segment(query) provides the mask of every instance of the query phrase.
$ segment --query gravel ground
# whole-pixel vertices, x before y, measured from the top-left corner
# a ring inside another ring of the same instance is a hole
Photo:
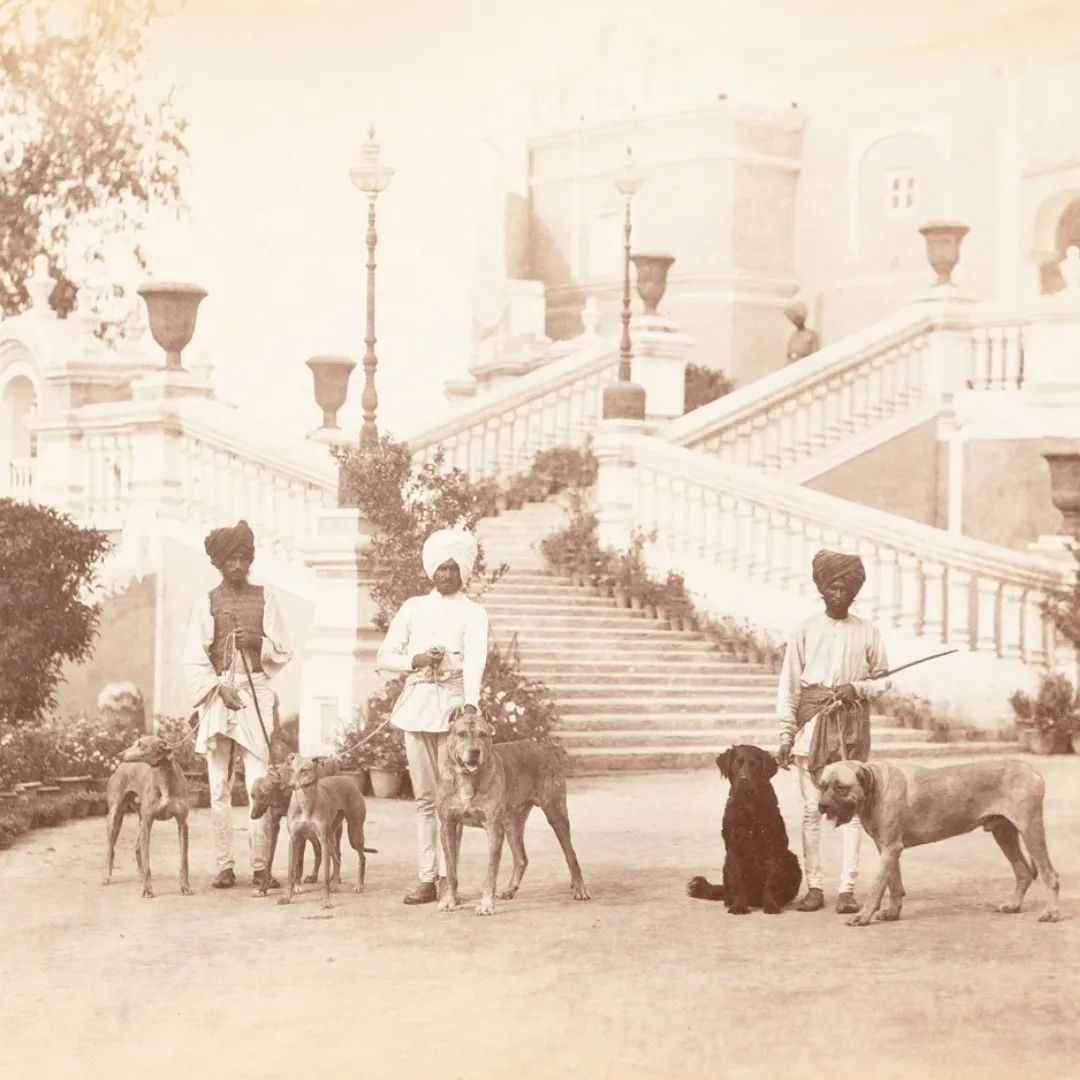
[[[992,907],[1010,891],[1011,871],[991,838],[982,832],[907,853],[903,863],[908,896],[901,923],[850,929],[836,913],[729,916],[722,906],[688,899],[683,888],[691,874],[717,875],[723,859],[718,826],[727,789],[715,771],[573,779],[569,800],[575,843],[593,899],[574,903],[558,844],[538,811],[526,835],[531,861],[519,898],[498,905],[496,918],[476,918],[468,902],[479,894],[485,847],[481,832],[467,829],[463,849],[463,910],[445,915],[399,902],[414,873],[412,805],[403,801],[369,800],[367,893],[353,895],[354,858],[345,857],[345,887],[327,914],[310,887],[287,909],[242,889],[213,892],[208,810],[192,813],[192,897],[178,894],[175,830],[170,821],[154,827],[155,900],[142,900],[133,862],[134,818],[124,823],[115,884],[102,888],[103,818],[32,833],[0,857],[3,999],[0,1015],[0,1075],[7,1077],[289,1077],[529,1078],[594,1077],[1080,1077],[1080,918],[1080,758],[1034,759],[1048,783],[1046,815],[1051,857],[1062,876],[1062,923],[1039,925],[1037,884],[1021,916],[998,916]],[[794,774],[775,781],[791,840],[798,851],[799,799]],[[834,899],[840,840],[826,827],[823,838],[829,901]],[[861,885],[868,881],[878,857],[866,838]]]

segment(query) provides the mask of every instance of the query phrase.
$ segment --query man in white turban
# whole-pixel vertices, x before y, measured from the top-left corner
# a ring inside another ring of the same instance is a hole
[[[405,904],[422,904],[437,900],[437,878],[445,876],[435,810],[439,756],[448,728],[447,716],[452,707],[464,705],[466,711],[477,711],[488,646],[488,616],[482,607],[463,592],[477,559],[477,545],[473,536],[465,529],[443,529],[432,534],[424,544],[422,555],[423,568],[435,586],[429,593],[408,599],[393,618],[375,662],[379,671],[408,673],[390,721],[404,732],[405,749],[416,803],[418,834],[418,882],[403,897]]]

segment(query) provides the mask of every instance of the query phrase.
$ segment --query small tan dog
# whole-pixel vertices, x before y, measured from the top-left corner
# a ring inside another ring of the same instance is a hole
[[[287,764],[270,765],[266,775],[255,780],[252,786],[250,813],[250,818],[256,820],[270,813],[270,839],[266,867],[253,892],[254,896],[265,896],[273,881],[272,870],[280,829],[280,821],[286,817],[293,794],[291,785],[292,769]],[[317,840],[311,840],[314,851],[314,868],[312,874],[301,879],[306,883],[317,883],[322,857],[322,850]],[[335,831],[335,880],[340,883],[340,846],[341,824]]]
[[[292,753],[286,761],[292,771],[291,782],[293,793],[289,806],[287,820],[290,833],[289,877],[286,892],[279,900],[279,904],[289,904],[301,875],[304,841],[310,839],[321,847],[323,855],[323,908],[329,908],[335,832],[340,829],[343,822],[347,825],[349,840],[358,857],[358,875],[354,892],[363,893],[366,863],[365,853],[374,853],[374,849],[364,848],[364,827],[366,816],[366,804],[355,777],[346,775],[323,775],[319,763]]]
[[[457,873],[463,825],[483,827],[487,832],[489,859],[481,900],[475,910],[478,915],[494,915],[495,890],[504,837],[508,840],[513,858],[511,881],[498,898],[511,899],[516,895],[528,861],[524,846],[524,825],[533,806],[541,807],[560,843],[570,872],[570,888],[576,900],[590,899],[571,840],[566,798],[566,786],[557,750],[524,740],[493,745],[493,728],[478,714],[468,714],[460,707],[450,711],[449,731],[440,765],[440,781],[436,802],[447,874],[446,887],[437,906],[442,913],[458,908]]]

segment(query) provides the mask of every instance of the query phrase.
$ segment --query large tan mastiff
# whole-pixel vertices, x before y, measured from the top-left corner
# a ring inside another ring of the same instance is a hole
[[[478,714],[467,714],[458,707],[450,714],[448,735],[440,761],[440,777],[436,806],[446,867],[446,885],[437,907],[442,913],[458,908],[458,864],[463,825],[484,827],[488,841],[488,867],[480,901],[475,910],[478,915],[494,915],[495,889],[504,838],[508,841],[513,858],[513,872],[507,888],[498,895],[501,900],[515,897],[528,862],[524,846],[524,827],[533,805],[541,807],[563,850],[570,873],[570,888],[576,900],[590,900],[571,841],[566,799],[566,785],[557,751],[526,740],[492,745],[493,728]]]
[[[1025,893],[1038,875],[1049,899],[1039,921],[1058,921],[1059,878],[1049,861],[1043,823],[1044,779],[1036,770],[1017,760],[979,762],[932,768],[852,761],[835,762],[824,767],[819,779],[821,812],[839,825],[857,815],[882,855],[879,869],[862,909],[848,921],[848,925],[866,926],[880,907],[887,887],[890,893],[890,903],[877,917],[888,922],[899,918],[904,894],[899,865],[903,849],[930,843],[982,828],[991,832],[1013,869],[1017,883],[1012,898],[997,909],[1002,912],[1019,913]],[[1032,862],[1023,855],[1018,838],[1023,838]]]

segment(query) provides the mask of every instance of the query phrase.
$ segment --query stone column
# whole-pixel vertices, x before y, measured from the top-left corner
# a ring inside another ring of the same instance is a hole
[[[689,336],[679,331],[679,327],[664,316],[655,314],[638,317],[633,324],[632,337],[633,344],[632,381],[645,390],[646,421],[664,421],[683,415],[687,355],[694,342]]]
[[[593,450],[598,462],[596,493],[596,512],[598,524],[598,539],[601,547],[611,547],[621,550],[628,548],[636,519],[635,515],[637,482],[632,442],[636,436],[648,433],[651,428],[645,423],[626,420],[604,420],[599,423],[594,437]]]
[[[368,697],[383,684],[374,667],[375,655],[383,635],[371,624],[376,610],[371,595],[370,528],[355,508],[323,509],[316,514],[314,537],[304,550],[304,561],[315,577],[315,608],[311,632],[305,644],[300,681],[299,751],[306,756],[333,752],[337,730],[362,719]]]

